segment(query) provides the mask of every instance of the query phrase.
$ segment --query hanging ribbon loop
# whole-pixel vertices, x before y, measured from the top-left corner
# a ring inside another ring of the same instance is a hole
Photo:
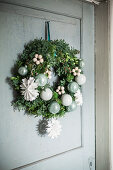
[[[46,21],[45,24],[45,40],[51,41],[50,40],[50,33],[49,22],[51,21]]]

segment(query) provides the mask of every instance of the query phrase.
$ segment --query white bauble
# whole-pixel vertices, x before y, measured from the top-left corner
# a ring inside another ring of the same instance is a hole
[[[44,99],[42,100],[47,101],[51,99],[53,94],[52,95],[52,91],[48,88],[46,88],[46,89],[42,91],[40,95],[41,99]]]
[[[64,106],[68,106],[71,105],[72,101],[72,97],[68,94],[64,94],[61,99],[62,99],[62,103]]]
[[[86,78],[84,74],[81,74],[75,78],[75,80],[79,85],[83,85],[86,81]]]

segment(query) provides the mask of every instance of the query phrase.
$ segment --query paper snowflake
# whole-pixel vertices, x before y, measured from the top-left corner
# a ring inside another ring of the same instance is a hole
[[[74,94],[76,103],[78,104],[76,105],[82,105],[83,103],[83,99],[82,94],[79,89],[78,89],[76,93]]]
[[[48,136],[53,139],[58,137],[59,136],[62,129],[61,130],[61,125],[59,121],[56,119],[52,118],[52,119],[48,121],[47,130]]]
[[[20,86],[22,90],[21,92],[24,97],[24,99],[28,101],[32,101],[36,99],[39,94],[37,89],[36,88],[38,87],[37,83],[36,83],[34,78],[32,77],[31,77],[27,80],[26,78],[22,79],[22,84]]]

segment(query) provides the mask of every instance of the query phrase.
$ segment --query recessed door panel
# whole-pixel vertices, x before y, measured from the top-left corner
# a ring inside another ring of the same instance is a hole
[[[11,5],[7,5],[5,9],[1,8],[0,17],[0,38],[0,62],[1,82],[0,86],[1,90],[1,109],[0,113],[1,117],[0,122],[0,164],[3,170],[11,169],[32,163],[36,161],[39,161],[37,165],[30,166],[27,170],[35,168],[33,169],[46,170],[43,168],[47,167],[47,170],[51,170],[54,166],[52,165],[56,164],[56,170],[59,169],[65,168],[65,170],[71,169],[72,170],[76,169],[83,170],[83,168],[89,166],[86,162],[88,162],[88,157],[94,155],[94,149],[91,148],[91,144],[93,148],[94,148],[94,116],[94,100],[93,95],[94,87],[93,89],[94,82],[93,73],[94,75],[93,64],[93,32],[87,32],[87,27],[92,26],[93,29],[93,8],[89,5],[83,5],[83,18],[69,17],[61,15],[54,14],[47,12],[30,9],[29,10],[24,7],[16,7],[16,5],[12,7],[14,11],[11,11]],[[37,130],[37,126],[38,122],[41,118],[36,118],[26,115],[22,110],[21,112],[17,111],[14,112],[13,108],[10,103],[13,99],[13,92],[9,85],[6,78],[11,76],[11,70],[16,60],[19,53],[21,53],[24,48],[24,44],[35,38],[45,38],[45,21],[50,20],[50,27],[51,39],[64,39],[71,46],[82,51],[78,56],[84,58],[86,63],[85,73],[88,80],[86,84],[83,89],[84,100],[85,104],[82,108],[78,107],[77,110],[66,114],[65,116],[59,119],[62,125],[62,131],[60,136],[56,139],[52,140],[48,136],[42,137],[38,134]],[[90,104],[86,101],[90,98],[92,103]],[[50,157],[54,156],[59,155],[54,158],[48,159]],[[46,157],[46,161],[40,162],[40,160],[45,159]],[[87,18],[88,15],[91,14],[91,16]],[[67,152],[72,149],[74,151]],[[85,45],[83,47],[83,41]],[[86,121],[85,114],[87,118]],[[85,161],[85,166],[83,162]],[[58,166],[58,161],[60,163]]]

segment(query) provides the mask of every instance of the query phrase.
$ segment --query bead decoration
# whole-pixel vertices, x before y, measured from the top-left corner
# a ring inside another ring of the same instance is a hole
[[[39,64],[44,62],[44,60],[42,56],[42,55],[35,54],[35,58],[34,56],[33,61],[34,62],[38,65],[39,65]]]
[[[58,89],[57,87],[56,92],[60,95],[61,95],[65,93],[64,87],[62,86],[58,86]]]
[[[43,74],[47,74],[48,79],[51,79],[52,78],[51,74],[52,74],[51,70],[47,69],[45,73]]]
[[[80,76],[81,71],[82,70],[77,67],[76,66],[73,70],[72,68],[72,72],[74,76]]]

